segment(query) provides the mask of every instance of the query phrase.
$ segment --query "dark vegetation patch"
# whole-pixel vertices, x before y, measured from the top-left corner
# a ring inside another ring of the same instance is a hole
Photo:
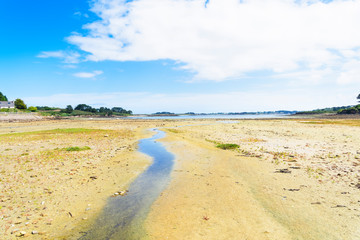
[[[80,151],[91,150],[91,148],[87,146],[82,147],[74,146],[76,147],[71,147],[65,148],[62,150],[71,151]]]
[[[215,147],[225,150],[236,149],[240,147],[239,145],[235,144],[219,144]]]

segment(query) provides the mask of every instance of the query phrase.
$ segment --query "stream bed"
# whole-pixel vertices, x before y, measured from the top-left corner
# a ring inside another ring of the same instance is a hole
[[[156,133],[153,137],[141,140],[139,143],[139,151],[153,158],[153,163],[140,175],[131,183],[126,196],[110,197],[102,212],[91,228],[79,239],[83,240],[88,239],[101,240],[105,239],[124,240],[142,239],[146,238],[146,233],[143,224],[150,209],[152,204],[166,187],[170,181],[170,176],[174,162],[174,155],[167,151],[163,145],[155,140],[165,137],[165,133],[157,129],[150,129]]]

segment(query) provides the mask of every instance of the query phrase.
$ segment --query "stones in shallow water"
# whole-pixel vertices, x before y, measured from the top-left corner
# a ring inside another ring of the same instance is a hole
[[[112,197],[121,196],[125,196],[128,192],[128,190],[124,190],[116,192],[112,195]]]

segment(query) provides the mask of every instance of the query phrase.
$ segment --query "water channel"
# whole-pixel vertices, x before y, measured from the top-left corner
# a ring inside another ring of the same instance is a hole
[[[143,225],[145,219],[149,211],[151,206],[170,181],[170,174],[172,170],[174,161],[174,156],[165,149],[162,144],[156,141],[164,137],[165,133],[157,129],[152,129],[156,134],[150,138],[139,141],[139,151],[153,158],[153,162],[151,166],[134,180],[129,187],[127,196],[110,198],[103,211],[89,231],[80,238],[82,240],[92,239],[101,240],[105,239],[124,240],[144,239],[146,235]]]

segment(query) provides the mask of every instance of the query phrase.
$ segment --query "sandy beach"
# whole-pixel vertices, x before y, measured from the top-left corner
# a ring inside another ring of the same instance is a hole
[[[177,159],[171,184],[153,206],[146,223],[150,239],[360,239],[359,172],[360,121],[356,120],[308,120],[245,120],[230,124],[218,122],[210,124],[199,124],[168,130],[168,136],[163,143],[176,155]],[[236,150],[221,150],[215,147],[219,143],[235,143],[241,147]]]
[[[32,239],[68,239],[67,233],[76,234],[91,223],[109,198],[116,192],[126,190],[129,183],[151,163],[151,159],[136,151],[138,140],[149,135],[146,129],[150,127],[146,124],[139,124],[111,121],[64,120],[58,121],[45,121],[10,123],[0,123],[0,147],[1,191],[0,195],[1,209],[1,235],[6,239],[14,239],[20,236]],[[86,148],[81,151],[67,151],[72,147]]]
[[[175,156],[176,160],[169,185],[154,203],[145,221],[148,239],[360,239],[358,227],[360,223],[360,196],[359,192],[360,140],[360,120],[318,120],[314,119],[242,120],[231,121],[211,120],[92,120],[78,119],[74,120],[42,120],[30,122],[0,122],[0,128],[1,232],[5,239],[75,239],[91,225],[109,198],[116,192],[126,190],[131,181],[151,164],[151,159],[136,150],[138,141],[151,135],[147,129],[157,127],[167,132],[167,137],[161,141]],[[221,143],[239,144],[239,149],[223,150],[215,146]],[[79,151],[72,151],[76,146]]]

